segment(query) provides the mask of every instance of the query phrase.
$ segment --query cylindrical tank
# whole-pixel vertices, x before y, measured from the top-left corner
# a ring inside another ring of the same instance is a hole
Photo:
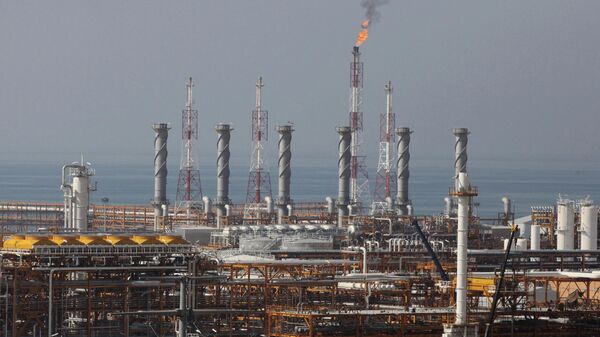
[[[597,250],[597,246],[598,216],[598,208],[594,205],[590,203],[586,203],[581,206],[581,250]]]
[[[454,204],[454,199],[450,197],[445,197],[444,200],[445,205],[444,214],[445,215],[448,217],[452,217],[453,215],[455,203]]]
[[[229,164],[230,156],[230,141],[231,131],[233,130],[229,124],[220,123],[215,126],[215,129],[218,135],[217,146],[217,194],[215,204],[217,211],[217,222],[220,223],[220,217],[226,216],[226,212],[225,205],[230,204],[229,195],[229,186],[230,168]]]
[[[540,225],[532,225],[531,228],[531,244],[530,249],[533,250],[540,250]]]
[[[168,204],[166,188],[167,188],[167,157],[168,153],[167,148],[168,131],[171,129],[167,123],[153,123],[153,129],[155,133],[154,144],[154,197],[152,202],[154,209],[154,230],[159,231],[164,227],[163,224],[165,218],[168,214]]]
[[[329,214],[333,214],[334,210],[334,202],[333,198],[332,198],[328,196],[325,200],[326,200],[327,213]]]
[[[269,215],[272,214],[274,209],[273,204],[272,198],[268,196],[267,195],[264,199],[264,200],[266,204],[266,210]]]
[[[572,250],[574,247],[574,210],[570,202],[561,200],[558,204],[557,209],[557,250]]]
[[[77,231],[83,232],[88,230],[88,221],[89,199],[89,177],[83,172],[73,177],[72,187],[73,185],[74,209],[73,215],[74,219],[74,225]]]
[[[458,176],[460,172],[467,172],[467,148],[468,136],[469,132],[467,128],[454,128],[452,133],[456,136],[455,145],[455,177],[459,177]]]
[[[351,138],[351,127],[339,127],[335,129],[339,133],[338,151],[339,155],[338,162],[338,198],[337,202],[338,206],[338,227],[341,227],[343,223],[343,217],[348,215],[349,210],[348,207],[350,199],[350,168],[351,154],[350,150]]]
[[[518,238],[516,242],[515,250],[519,251],[523,251],[527,250],[527,239]]]
[[[294,131],[291,125],[281,125],[276,128],[279,135],[278,147],[279,151],[278,162],[279,175],[278,184],[278,197],[277,201],[278,215],[278,223],[281,225],[283,216],[289,216],[287,208],[291,201],[290,194],[291,165],[291,156],[292,158],[291,148],[292,132]]]
[[[203,206],[204,208],[204,212],[206,215],[210,214],[212,206],[212,202],[210,198],[206,196],[204,196],[203,198],[202,196]]]
[[[397,144],[397,197],[396,195],[398,212],[401,215],[407,215],[408,213],[407,207],[410,203],[409,194],[409,178],[410,174],[409,169],[410,154],[409,150],[411,130],[407,127],[400,127],[395,130],[398,137]]]

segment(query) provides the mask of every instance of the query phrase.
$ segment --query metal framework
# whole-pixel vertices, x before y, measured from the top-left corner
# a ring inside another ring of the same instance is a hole
[[[383,213],[392,206],[387,204],[395,193],[396,187],[396,181],[393,169],[394,156],[393,147],[395,140],[394,129],[395,131],[395,115],[392,111],[392,96],[393,88],[390,81],[385,85],[386,101],[386,112],[380,115],[379,161],[378,159],[376,182],[374,193],[373,204],[374,213],[379,214]]]
[[[369,187],[368,174],[366,162],[366,156],[362,154],[361,149],[363,141],[363,114],[361,109],[362,101],[363,75],[363,64],[360,60],[360,55],[359,48],[355,46],[352,53],[353,59],[350,65],[350,108],[349,119],[352,132],[351,147],[351,170],[350,193],[350,202],[356,214],[361,214],[365,202],[364,198],[369,196]]]
[[[265,150],[264,146],[268,139],[268,111],[262,108],[262,88],[265,86],[260,76],[256,83],[256,101],[255,108],[252,112],[252,150],[251,163],[247,187],[246,198],[246,202],[244,214],[244,218],[261,220],[263,216],[263,201],[265,197],[271,198],[271,187],[270,174],[265,159]]]
[[[192,219],[194,215],[202,211],[202,193],[200,175],[195,147],[198,137],[198,110],[193,109],[193,82],[191,76],[186,84],[187,92],[187,99],[185,108],[182,112],[182,156],[178,180],[175,208],[175,214],[184,214],[185,222],[189,225],[193,223]]]

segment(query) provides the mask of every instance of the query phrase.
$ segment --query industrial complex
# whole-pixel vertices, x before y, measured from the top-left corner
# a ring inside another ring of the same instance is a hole
[[[268,112],[264,107],[262,76],[256,82],[256,102],[251,114],[252,151],[245,200],[230,199],[230,141],[237,141],[231,124],[221,123],[210,130],[198,128],[199,112],[193,108],[193,78],[186,82],[187,100],[181,116],[182,155],[174,202],[167,199],[167,162],[170,131],[176,128],[167,123],[154,123],[154,196],[148,205],[106,205],[90,203],[95,170],[83,160],[56,169],[62,180],[56,203],[0,201],[0,336],[79,336],[98,337],[121,336],[268,336],[272,337],[361,336],[467,337],[480,336],[600,336],[600,252],[598,248],[598,207],[589,199],[574,200],[563,198],[548,206],[532,206],[529,216],[515,219],[513,203],[506,197],[496,217],[482,218],[473,211],[479,191],[469,177],[467,144],[470,133],[467,128],[448,129],[448,143],[454,141],[454,180],[445,197],[445,210],[437,214],[415,214],[410,197],[410,127],[397,126],[392,104],[393,83],[385,83],[386,110],[380,117],[378,148],[370,152],[363,144],[363,113],[361,109],[363,69],[360,46],[368,34],[368,20],[351,53],[350,76],[350,108],[348,121],[331,127],[331,135],[338,138],[337,148],[338,192],[314,201],[295,202],[291,183],[294,124],[277,125],[275,142],[269,142]],[[217,191],[202,190],[196,144],[199,132],[215,132]],[[265,169],[267,147],[277,148],[277,176]],[[377,174],[370,190],[366,153],[376,153]],[[147,141],[151,152],[151,132]]]

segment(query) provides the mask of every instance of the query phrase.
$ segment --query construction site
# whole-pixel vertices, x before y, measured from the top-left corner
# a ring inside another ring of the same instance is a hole
[[[479,192],[467,173],[469,129],[449,127],[448,144],[454,143],[454,177],[446,195],[431,198],[445,198],[445,209],[437,214],[416,214],[409,195],[411,127],[397,126],[392,104],[393,83],[385,83],[386,111],[381,114],[374,189],[370,189],[363,131],[362,93],[364,72],[360,46],[368,36],[369,21],[365,21],[350,57],[350,103],[348,120],[330,131],[339,141],[330,145],[338,150],[338,196],[323,196],[322,200],[295,202],[291,188],[293,123],[276,126],[276,142],[269,142],[269,115],[263,104],[263,78],[257,78],[254,107],[251,112],[252,148],[245,200],[230,200],[230,144],[233,126],[222,122],[212,130],[198,129],[199,112],[193,107],[193,78],[186,82],[187,100],[181,116],[182,153],[175,201],[167,200],[167,142],[172,125],[165,123],[154,123],[154,195],[149,205],[112,205],[92,203],[94,168],[83,160],[56,169],[61,181],[57,202],[0,201],[1,248],[0,253],[0,337],[108,336],[259,336],[282,337],[351,336],[372,337],[395,336],[431,337],[478,336],[600,336],[600,252],[598,248],[598,208],[590,198],[574,199],[561,198],[546,205],[530,205],[530,215],[516,219],[511,198],[504,197],[495,217],[482,218],[473,211]],[[202,190],[196,145],[199,132],[216,132],[216,191]],[[273,182],[265,166],[267,147],[277,148],[277,175]]]

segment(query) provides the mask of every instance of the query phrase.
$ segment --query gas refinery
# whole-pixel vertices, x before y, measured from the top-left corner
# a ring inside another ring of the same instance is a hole
[[[365,336],[465,337],[484,336],[600,336],[600,252],[598,248],[598,208],[590,198],[573,199],[561,198],[547,205],[520,205],[531,209],[528,216],[516,218],[510,197],[502,199],[496,216],[483,218],[474,211],[479,191],[469,176],[468,159],[469,128],[448,126],[448,148],[454,147],[454,176],[446,194],[430,196],[446,202],[444,210],[436,214],[418,214],[411,201],[410,157],[411,127],[398,125],[392,104],[393,82],[382,83],[386,109],[379,117],[379,131],[363,128],[363,118],[375,118],[361,110],[364,66],[361,46],[370,31],[366,20],[350,53],[349,114],[339,113],[339,125],[331,125],[331,148],[337,149],[338,190],[313,201],[295,201],[292,188],[294,123],[271,126],[262,91],[268,79],[258,78],[248,124],[235,127],[251,129],[251,139],[237,139],[231,123],[198,128],[203,112],[194,108],[192,77],[184,84],[187,96],[180,123],[156,122],[148,132],[148,152],[154,151],[154,195],[147,205],[92,204],[95,168],[83,160],[62,166],[57,163],[56,179],[61,181],[56,202],[0,201],[1,248],[0,255],[0,336],[72,336],[105,337],[114,336],[267,336],[274,337]],[[244,201],[230,199],[230,142],[252,143]],[[215,137],[217,190],[203,189],[198,156],[198,134],[210,132]],[[167,172],[168,148],[174,143],[182,148],[179,172]],[[370,150],[363,145],[364,133],[378,132],[378,147]],[[176,175],[176,200],[167,200],[167,175]],[[278,164],[273,176],[265,164],[272,160]],[[370,179],[368,167],[376,164],[376,177]],[[276,158],[267,158],[268,149],[276,149]],[[170,133],[182,136],[174,141]]]

